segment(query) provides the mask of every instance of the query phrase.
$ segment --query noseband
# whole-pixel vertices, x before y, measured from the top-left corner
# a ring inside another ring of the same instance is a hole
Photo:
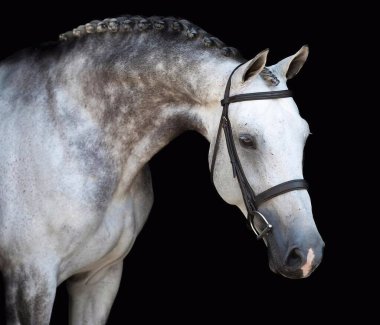
[[[268,189],[261,193],[256,195],[250,185],[246,177],[239,158],[234,141],[231,125],[228,115],[229,104],[231,103],[254,100],[278,99],[279,98],[291,97],[291,91],[287,90],[263,92],[251,93],[229,96],[231,84],[231,80],[234,73],[244,62],[235,68],[230,75],[226,86],[223,100],[221,102],[223,109],[215,144],[211,164],[211,180],[213,181],[215,163],[219,145],[222,127],[224,132],[229,155],[232,166],[233,176],[237,178],[248,214],[247,219],[249,227],[256,235],[258,240],[261,239],[271,231],[272,226],[258,209],[262,203],[282,194],[295,190],[308,189],[308,185],[304,179],[298,179],[292,180],[279,184]],[[266,226],[263,230],[258,229],[254,223],[256,217]]]

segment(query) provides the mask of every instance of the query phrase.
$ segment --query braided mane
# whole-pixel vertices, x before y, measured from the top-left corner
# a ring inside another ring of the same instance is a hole
[[[94,20],[84,25],[79,26],[70,31],[59,35],[60,42],[74,41],[79,38],[88,37],[92,34],[113,33],[142,33],[155,32],[176,34],[183,39],[200,42],[206,47],[211,48],[213,47],[219,49],[224,56],[229,57],[241,57],[239,51],[235,48],[226,46],[221,40],[213,36],[194,24],[184,19],[179,19],[172,17],[165,17],[155,16],[149,17],[124,15],[116,18],[107,18],[103,20]],[[277,86],[280,81],[272,71],[265,67],[260,74],[263,79],[271,85]]]
[[[92,34],[111,33],[139,33],[156,32],[176,34],[184,39],[202,42],[205,47],[214,47],[220,49],[223,55],[229,57],[235,57],[240,56],[238,50],[232,47],[227,47],[223,42],[189,21],[182,19],[178,19],[171,17],[164,17],[154,16],[150,17],[134,16],[125,16],[114,18],[108,18],[101,21],[99,20],[94,20],[84,25],[81,25],[68,32],[59,35],[59,41],[68,41],[86,37]]]
[[[280,82],[280,81],[276,76],[268,67],[264,67],[262,71],[260,73],[261,77],[268,83],[273,86],[277,86]]]

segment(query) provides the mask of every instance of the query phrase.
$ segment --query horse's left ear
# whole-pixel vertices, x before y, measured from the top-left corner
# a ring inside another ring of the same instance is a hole
[[[309,47],[305,44],[297,53],[284,59],[276,64],[275,67],[276,71],[287,79],[290,79],[294,77],[300,70],[303,66],[308,56],[309,52]]]
[[[269,49],[267,49],[262,51],[258,54],[252,59],[241,66],[240,66],[234,74],[234,79],[244,82],[256,76],[262,71],[265,66]]]

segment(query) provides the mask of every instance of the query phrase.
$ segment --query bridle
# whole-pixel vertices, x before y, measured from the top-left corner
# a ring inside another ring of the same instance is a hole
[[[304,189],[308,189],[307,182],[303,179],[296,179],[285,182],[272,187],[259,194],[255,194],[246,177],[239,158],[234,141],[231,125],[228,115],[229,104],[231,103],[254,100],[278,99],[281,98],[291,97],[291,90],[286,90],[250,93],[229,96],[231,85],[231,80],[234,73],[244,62],[235,68],[230,75],[226,85],[224,97],[221,103],[223,109],[218,130],[211,163],[211,179],[213,183],[214,170],[221,134],[222,127],[224,132],[228,151],[232,167],[233,176],[237,178],[248,214],[247,219],[249,227],[256,235],[258,240],[261,239],[271,231],[272,226],[258,209],[262,203],[282,194],[292,191]],[[266,227],[262,230],[258,229],[254,223],[255,218],[259,218]]]

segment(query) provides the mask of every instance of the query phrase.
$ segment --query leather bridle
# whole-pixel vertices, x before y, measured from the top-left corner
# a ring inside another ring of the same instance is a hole
[[[226,86],[223,100],[221,102],[223,109],[218,130],[211,163],[211,179],[213,183],[214,170],[221,134],[222,127],[224,132],[229,155],[232,166],[233,176],[237,178],[248,214],[247,219],[249,227],[256,235],[258,240],[261,239],[269,233],[272,228],[272,226],[258,209],[262,203],[282,194],[295,190],[308,189],[307,182],[303,179],[296,179],[285,182],[272,187],[259,194],[255,194],[246,177],[239,158],[234,141],[231,125],[228,114],[229,104],[231,103],[254,100],[278,99],[280,98],[291,97],[291,91],[286,90],[251,93],[242,94],[230,96],[231,80],[234,73],[244,62],[235,68],[230,75]],[[263,222],[266,227],[262,230],[258,229],[254,223],[256,217]]]

